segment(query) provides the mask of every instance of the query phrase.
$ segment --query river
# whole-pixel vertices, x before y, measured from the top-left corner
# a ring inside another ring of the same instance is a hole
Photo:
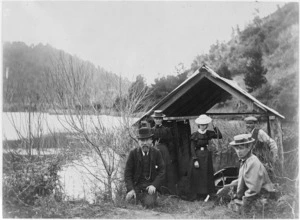
[[[99,178],[105,180],[106,174],[102,163],[99,157],[96,154],[92,156],[85,156],[77,160],[73,161],[73,163],[64,165],[59,172],[60,180],[66,200],[77,200],[84,199],[93,204],[97,199],[95,193],[104,189],[104,184],[93,176],[95,175]],[[30,115],[25,112],[6,112],[2,114],[2,136],[3,140],[17,140],[21,136],[28,137],[29,125],[30,124],[32,134],[36,136],[41,134],[46,135],[52,132],[69,132],[71,131],[76,132],[72,128],[66,121],[70,119],[70,115],[59,115],[44,113],[35,113]],[[103,115],[98,116],[94,115],[82,115],[87,131],[93,129],[95,125],[101,121],[101,125],[109,129],[113,129],[120,126],[123,119],[119,117]],[[139,118],[131,118],[130,120],[131,125]],[[116,155],[114,163],[117,164],[120,158]],[[48,153],[53,153],[52,149],[48,149]],[[18,152],[25,152],[24,148],[23,151]]]
[[[42,113],[38,112],[29,114],[25,112],[5,112],[2,114],[3,136],[3,140],[17,140],[21,134],[24,137],[28,136],[29,126],[29,120],[31,127],[31,131],[36,137],[39,133],[48,134],[54,132],[70,132],[68,131],[76,132],[72,128],[67,121],[70,121],[71,118],[75,118],[76,123],[78,123],[78,119],[69,115],[59,115],[46,113]],[[88,131],[100,122],[106,128],[112,129],[120,126],[123,121],[124,120],[120,117],[104,115],[82,115],[83,120],[85,123],[86,130]],[[130,118],[130,124],[132,124],[139,119],[137,118]],[[18,136],[18,131],[20,133]]]

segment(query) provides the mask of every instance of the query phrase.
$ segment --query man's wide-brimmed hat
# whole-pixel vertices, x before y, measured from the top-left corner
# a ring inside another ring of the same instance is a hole
[[[153,132],[152,132],[151,128],[145,127],[143,127],[138,130],[138,134],[137,138],[140,139],[144,139],[151,138],[153,136]]]
[[[212,120],[210,117],[204,114],[203,114],[199,116],[195,121],[197,124],[209,124]]]
[[[162,118],[166,116],[167,115],[163,114],[162,110],[155,110],[153,115],[151,115],[151,117],[156,118]]]
[[[247,117],[243,120],[247,123],[248,122],[256,122],[259,120],[255,117],[251,116]]]
[[[251,134],[242,134],[234,136],[234,141],[230,142],[230,145],[234,145],[232,146],[238,145],[251,143],[255,141],[255,139],[251,137]]]

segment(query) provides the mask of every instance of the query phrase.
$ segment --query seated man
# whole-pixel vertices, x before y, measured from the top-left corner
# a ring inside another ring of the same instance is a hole
[[[138,137],[139,147],[135,148],[130,151],[126,164],[125,169],[125,182],[127,190],[126,201],[133,199],[135,199],[142,202],[142,205],[149,207],[153,207],[156,202],[156,190],[161,184],[165,177],[165,165],[161,154],[158,150],[153,147],[152,138],[153,134],[150,128],[144,127],[139,129],[139,133]]]
[[[226,185],[221,189],[217,193],[217,195],[222,195],[227,194],[231,186],[237,186],[237,190],[236,195],[232,203],[235,204],[239,207],[241,206],[245,214],[249,213],[253,205],[260,195],[264,194],[268,194],[268,192],[274,192],[273,185],[271,182],[267,172],[263,165],[256,156],[252,154],[253,143],[255,140],[248,134],[242,134],[234,137],[234,141],[230,143],[233,147],[237,154],[241,162],[240,166],[238,179]]]

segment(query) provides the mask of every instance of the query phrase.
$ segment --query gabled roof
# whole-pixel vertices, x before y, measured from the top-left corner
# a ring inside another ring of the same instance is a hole
[[[235,81],[221,77],[206,65],[204,65],[198,69],[187,79],[149,110],[146,114],[142,116],[140,120],[147,116],[151,115],[153,111],[158,109],[163,110],[164,114],[171,118],[178,117],[184,117],[199,116],[200,114],[204,114],[212,108],[216,104],[223,100],[223,98],[233,96],[250,106],[253,114],[260,113],[277,116],[283,119],[285,117],[276,111],[260,102],[240,87],[238,85]],[[231,113],[237,113],[236,111]]]

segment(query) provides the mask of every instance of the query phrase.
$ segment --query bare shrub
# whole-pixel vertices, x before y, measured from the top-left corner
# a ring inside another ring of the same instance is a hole
[[[97,110],[93,104],[96,98],[97,85],[93,81],[96,75],[91,66],[73,57],[61,53],[58,57],[54,57],[52,68],[45,70],[46,78],[49,79],[47,83],[45,95],[48,104],[54,112],[62,114],[60,121],[79,143],[84,151],[84,155],[77,153],[76,165],[81,167],[101,185],[104,185],[104,194],[100,188],[94,190],[96,197],[100,198],[99,192],[109,201],[113,201],[113,189],[117,187],[122,180],[122,171],[125,158],[129,149],[133,147],[134,141],[134,130],[131,126],[134,122],[132,118],[137,111],[143,111],[147,106],[145,105],[148,95],[148,91],[143,88],[132,88],[130,93],[124,93],[120,90],[121,103],[118,107],[118,111],[121,116],[116,124],[103,115]],[[113,97],[105,97],[109,99]],[[145,104],[141,105],[142,101]]]

